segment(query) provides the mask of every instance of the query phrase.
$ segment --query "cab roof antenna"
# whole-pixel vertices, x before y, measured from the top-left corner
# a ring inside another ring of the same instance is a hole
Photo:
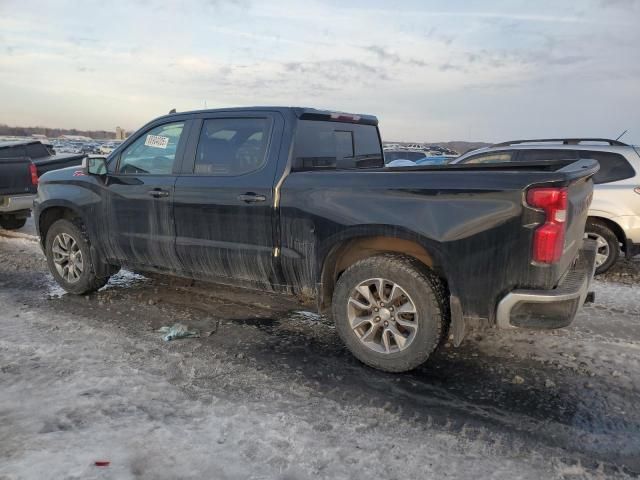
[[[616,139],[617,142],[620,138],[621,138],[626,134],[628,130],[624,130]]]

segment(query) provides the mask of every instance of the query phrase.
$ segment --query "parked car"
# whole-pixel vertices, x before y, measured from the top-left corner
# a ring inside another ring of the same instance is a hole
[[[85,154],[56,154],[55,150],[50,146],[36,140],[21,140],[15,141],[0,142],[0,158],[5,158],[28,157],[35,165],[39,176],[49,171],[70,166],[79,166],[84,158]]]
[[[409,149],[396,149],[394,150],[384,150],[385,165],[390,166],[406,166],[425,165],[443,165],[449,162],[452,157],[444,154],[432,155],[426,151]],[[412,163],[406,162],[407,160]]]
[[[35,165],[28,158],[22,157],[14,158],[0,158],[0,227],[9,230],[22,228],[30,214],[37,188],[38,178]]]
[[[576,138],[564,139],[521,140],[501,143],[470,152],[452,161],[453,164],[481,164],[510,161],[527,162],[561,158],[572,159],[596,159],[600,165],[600,171],[593,176],[594,187],[594,197],[589,212],[586,229],[587,236],[597,241],[596,274],[605,273],[618,259],[621,251],[630,258],[640,253],[640,149],[615,140],[603,139]]]
[[[430,155],[416,161],[416,165],[444,165],[449,163],[453,157],[448,155]]]
[[[396,149],[392,150],[384,150],[384,159],[386,164],[387,164],[396,160],[407,160],[415,162],[426,157],[426,152],[418,150],[400,149]]]
[[[52,275],[68,293],[85,294],[100,288],[122,267],[264,289],[316,300],[320,312],[330,313],[345,344],[360,361],[382,370],[400,372],[419,366],[450,333],[459,345],[469,321],[505,328],[559,328],[569,324],[588,295],[595,258],[595,244],[583,238],[597,161],[588,159],[558,159],[527,164],[428,166],[385,168],[376,117],[299,108],[253,107],[172,114],[155,119],[126,140],[107,158],[87,158],[82,169],[70,168],[47,173],[41,178],[35,205],[35,221]]]

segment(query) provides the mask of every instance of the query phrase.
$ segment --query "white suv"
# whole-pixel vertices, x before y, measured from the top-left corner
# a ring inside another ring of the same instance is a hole
[[[601,170],[593,177],[594,185],[594,195],[586,228],[586,235],[596,240],[598,247],[596,262],[596,273],[602,273],[609,269],[618,259],[621,251],[629,258],[640,253],[640,147],[631,146],[615,140],[601,139],[578,138],[566,139],[521,140],[501,143],[469,152],[453,160],[450,164],[467,163],[493,163],[513,161],[525,162],[564,158],[569,159],[586,158],[598,160]]]

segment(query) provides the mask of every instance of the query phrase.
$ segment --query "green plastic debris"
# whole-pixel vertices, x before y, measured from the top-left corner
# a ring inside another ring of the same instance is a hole
[[[177,323],[169,327],[167,326],[161,327],[158,331],[165,334],[162,338],[165,341],[169,341],[177,339],[186,338],[199,338],[200,336],[199,331],[195,330],[189,330],[187,326]]]

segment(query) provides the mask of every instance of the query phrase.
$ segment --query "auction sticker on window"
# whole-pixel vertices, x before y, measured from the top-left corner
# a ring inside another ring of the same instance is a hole
[[[147,135],[145,142],[145,146],[148,146],[157,148],[166,149],[169,141],[169,137],[160,136],[154,135]]]

